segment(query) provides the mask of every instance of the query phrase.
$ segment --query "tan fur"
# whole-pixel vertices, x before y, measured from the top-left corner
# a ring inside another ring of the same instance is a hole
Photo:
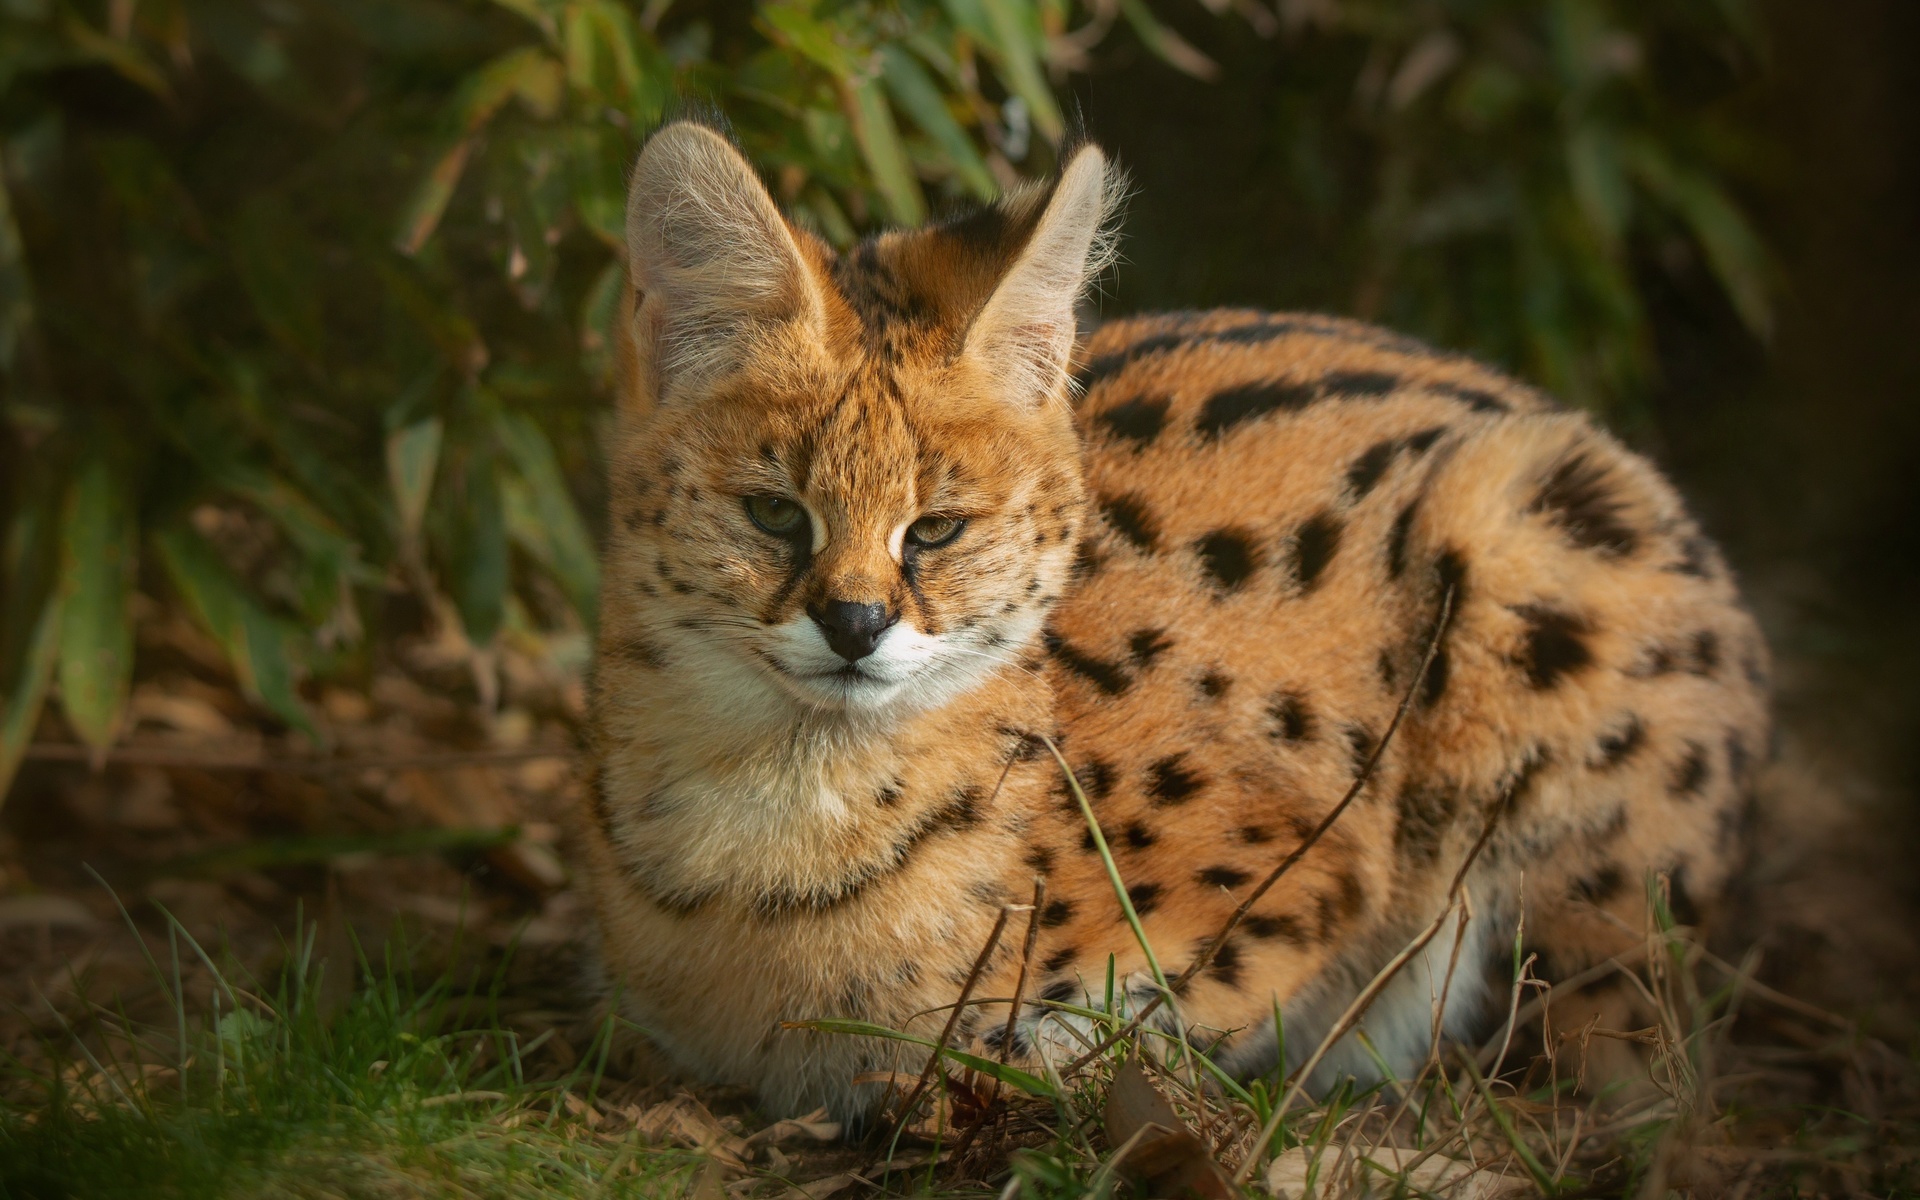
[[[1145,964],[1040,735],[1059,742],[1094,804],[1166,973],[1178,973],[1245,894],[1340,799],[1412,682],[1450,580],[1456,598],[1431,673],[1360,797],[1178,1000],[1179,1019],[1224,1036],[1218,1053],[1239,1070],[1270,1064],[1277,1001],[1296,1062],[1372,973],[1440,910],[1446,887],[1499,796],[1513,799],[1468,881],[1476,917],[1448,1005],[1447,1030],[1471,1035],[1520,914],[1551,971],[1568,974],[1637,941],[1650,872],[1670,871],[1683,900],[1708,905],[1733,869],[1750,766],[1766,749],[1765,650],[1725,568],[1658,473],[1577,415],[1475,363],[1345,320],[1232,311],[1121,320],[1093,333],[1067,375],[1072,305],[1101,256],[1113,184],[1097,149],[1072,157],[1059,183],[962,222],[879,238],[842,257],[788,224],[719,135],[680,124],[656,136],[635,172],[632,317],[593,695],[595,777],[581,838],[611,980],[631,1016],[681,1062],[709,1077],[757,1085],[774,1110],[859,1112],[874,1096],[854,1075],[917,1062],[896,1043],[783,1029],[780,1022],[838,1015],[934,1034],[1002,905],[1026,899],[1037,871],[1050,892],[1015,1055],[1072,1053],[1048,1001],[1103,1002],[1110,955],[1125,1005],[1144,999]],[[901,673],[885,684],[809,671],[832,660],[806,612],[832,600],[881,605],[898,620],[867,667]],[[1400,1063],[1423,1056],[1448,945],[1442,942],[1368,1015],[1367,1030]],[[1018,957],[1010,936],[975,994],[1004,1000],[967,1015],[969,1039],[1004,1023]],[[742,504],[752,494],[803,502],[806,530],[785,542],[754,527]],[[953,544],[917,551],[902,530],[927,513],[967,518]],[[1346,1050],[1323,1067],[1323,1082],[1370,1067]]]

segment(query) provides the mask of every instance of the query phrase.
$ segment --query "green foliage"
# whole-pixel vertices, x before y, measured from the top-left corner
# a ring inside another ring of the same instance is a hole
[[[1221,48],[1237,131],[1205,144],[1231,146],[1241,160],[1223,175],[1242,182],[1236,196],[1201,198],[1207,216],[1241,231],[1214,250],[1210,284],[1180,300],[1322,308],[1357,315],[1493,360],[1572,402],[1617,417],[1638,417],[1655,365],[1649,293],[1685,276],[1692,291],[1718,289],[1753,336],[1764,340],[1771,328],[1772,267],[1732,188],[1769,166],[1743,121],[1739,103],[1761,71],[1764,48],[1746,0],[1435,0],[1293,0],[1278,7],[1289,19],[1269,46],[1241,38]],[[1190,262],[1140,270],[1132,282],[1193,293]],[[1153,233],[1162,244],[1195,218],[1177,211]],[[1141,259],[1192,251],[1134,242]],[[1150,117],[1151,99],[1106,107]]]
[[[10,1],[0,18],[0,368],[8,433],[5,631],[0,654],[0,789],[51,691],[76,736],[104,746],[123,725],[140,594],[187,615],[225,652],[242,686],[287,726],[320,736],[301,696],[310,677],[363,678],[409,612],[473,648],[477,674],[499,644],[574,646],[593,620],[610,329],[618,305],[625,172],[649,130],[686,99],[721,110],[794,217],[839,245],[880,224],[912,222],[1049,170],[1066,125],[1060,91],[1112,34],[1202,78],[1219,70],[1160,18],[1200,22],[1242,58],[1295,44],[1259,41],[1258,1],[1225,18],[1141,0],[598,0]],[[1317,66],[1287,78],[1288,193],[1312,208],[1341,265],[1309,303],[1365,311],[1510,363],[1585,403],[1621,396],[1645,371],[1648,337],[1632,252],[1652,237],[1696,247],[1755,329],[1766,326],[1766,271],[1757,240],[1724,186],[1730,140],[1674,100],[1649,64],[1658,50],[1746,45],[1738,0],[1686,0],[1654,9],[1603,0],[1289,3],[1282,15],[1308,14]]]

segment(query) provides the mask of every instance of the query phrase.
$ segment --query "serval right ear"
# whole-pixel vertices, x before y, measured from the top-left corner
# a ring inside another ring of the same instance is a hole
[[[724,136],[700,124],[683,121],[667,125],[648,141],[632,174],[627,205],[626,230],[630,279],[639,299],[633,325],[643,366],[637,384],[659,402],[698,393],[735,367],[761,337],[779,327],[803,322],[817,327],[822,321],[822,296],[797,238],[749,163]]]

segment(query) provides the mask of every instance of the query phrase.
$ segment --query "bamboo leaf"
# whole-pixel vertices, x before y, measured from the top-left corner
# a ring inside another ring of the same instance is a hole
[[[559,107],[564,87],[563,66],[540,47],[524,47],[501,55],[467,76],[449,107],[448,122],[454,131],[445,149],[440,153],[404,207],[395,246],[404,254],[416,254],[436,229],[471,156],[475,137],[509,101],[518,98],[536,120],[551,119]]]
[[[265,611],[243,587],[208,543],[188,527],[175,525],[154,535],[155,548],[172,584],[197,622],[222,645],[245,692],[291,725],[313,735],[316,731],[295,687],[295,669],[287,649],[293,631]]]
[[[1176,68],[1199,79],[1211,81],[1217,78],[1220,72],[1218,64],[1189,43],[1170,27],[1159,21],[1144,0],[1118,0],[1121,13],[1150,51]]]
[[[568,490],[551,443],[539,425],[521,413],[502,412],[495,426],[519,477],[501,490],[507,530],[513,541],[551,573],[585,624],[592,626],[597,603],[598,563],[590,537]]]
[[[880,50],[884,80],[892,99],[936,145],[951,163],[955,173],[970,192],[979,200],[990,201],[999,193],[996,182],[969,137],[948,109],[944,98],[935,82],[918,60],[900,45],[890,44]]]
[[[21,342],[33,320],[32,288],[25,258],[24,247],[13,213],[10,196],[4,177],[0,175],[0,373],[12,371]],[[4,783],[0,783],[0,795],[4,795]]]
[[[1064,135],[1064,121],[1057,103],[1045,79],[1042,67],[1043,36],[1032,16],[1030,0],[977,0],[991,34],[991,44],[997,55],[1007,86],[1026,103],[1036,126],[1049,141],[1057,142]]]
[[[502,624],[509,581],[508,539],[498,471],[493,455],[475,450],[454,477],[459,481],[451,505],[451,528],[447,547],[448,587],[469,640],[477,646],[489,645]]]
[[[421,526],[431,492],[444,429],[443,423],[437,416],[389,433],[386,443],[386,463],[399,521],[400,533],[405,543],[417,546]]]
[[[1639,139],[1629,148],[1629,160],[1637,178],[1683,222],[1703,249],[1710,267],[1745,324],[1757,336],[1765,338],[1771,334],[1773,320],[1767,255],[1758,236],[1724,191],[1707,175],[1679,163],[1647,139]]]
[[[77,735],[97,751],[111,746],[119,731],[130,690],[134,651],[130,601],[135,577],[135,518],[114,467],[103,457],[95,457],[84,466],[70,488],[64,521],[59,676],[63,708]]]
[[[942,1057],[1038,1097],[1054,1098],[1058,1090],[1046,1080],[1025,1071],[976,1055],[947,1047],[940,1050]],[[875,1037],[908,1043],[931,1049],[936,1045],[935,1041],[859,1020],[835,1018],[783,1022],[783,1027],[806,1029],[834,1034]]]
[[[885,94],[876,75],[867,73],[848,81],[846,86],[850,113],[856,138],[892,221],[903,226],[916,226],[924,221],[927,213],[925,201],[904,149]]]
[[[59,594],[49,593],[25,643],[23,654],[0,697],[0,804],[4,800],[43,707],[59,650],[60,600]]]

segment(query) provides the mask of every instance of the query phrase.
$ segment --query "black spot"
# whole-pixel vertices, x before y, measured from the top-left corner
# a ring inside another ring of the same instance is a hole
[[[1245,883],[1249,877],[1248,873],[1228,866],[1212,866],[1197,872],[1196,879],[1203,885],[1230,889],[1238,887]]]
[[[1095,854],[1099,853],[1099,843],[1096,839],[1092,828],[1089,826],[1083,829],[1081,840],[1081,849],[1084,853]]]
[[[1693,640],[1693,660],[1692,673],[1710,677],[1719,667],[1721,660],[1720,643],[1718,635],[1709,629],[1697,632]]]
[[[1574,615],[1540,605],[1528,605],[1513,610],[1526,621],[1525,642],[1519,661],[1532,687],[1543,690],[1556,686],[1563,677],[1588,666],[1592,660],[1591,652],[1582,636],[1589,631],[1585,622]]]
[[[1102,759],[1089,759],[1084,767],[1076,770],[1075,776],[1080,782],[1084,791],[1093,799],[1104,799],[1110,795],[1117,775],[1114,766]]]
[[[1421,687],[1421,701],[1424,706],[1430,708],[1437,704],[1444,694],[1450,678],[1450,658],[1447,648],[1443,644],[1436,648]]]
[[[1311,403],[1316,396],[1312,387],[1298,383],[1270,382],[1223,390],[1209,397],[1196,420],[1196,429],[1203,438],[1217,438],[1236,426],[1283,410],[1297,410]]]
[[[1349,468],[1347,474],[1347,483],[1356,500],[1363,498],[1369,493],[1389,467],[1399,447],[1398,440],[1388,439],[1375,444],[1363,453]]]
[[[1681,558],[1667,569],[1672,572],[1706,580],[1713,578],[1714,547],[1710,540],[1700,535],[1694,535],[1683,542],[1681,549]]]
[[[1403,573],[1406,563],[1406,548],[1412,522],[1415,516],[1418,500],[1407,503],[1397,516],[1390,531],[1387,543],[1387,571],[1389,579],[1398,579]]]
[[[1571,544],[1618,559],[1636,551],[1641,535],[1625,520],[1625,504],[1618,496],[1608,467],[1582,451],[1570,455],[1555,467],[1538,491],[1529,511],[1544,514],[1559,526]]]
[[[1044,635],[1044,643],[1048,652],[1067,670],[1083,678],[1108,695],[1117,695],[1125,691],[1132,681],[1119,665],[1083,652],[1072,646],[1057,634],[1049,631]]]
[[[1044,974],[1054,974],[1064,969],[1076,960],[1079,954],[1078,947],[1067,946],[1060,949],[1051,954],[1043,961],[1042,970]]]
[[[1205,971],[1227,987],[1237,988],[1241,985],[1241,952],[1237,943],[1230,938],[1219,946]],[[1196,949],[1196,953],[1204,949],[1204,941]]]
[[[1263,939],[1280,939],[1296,945],[1304,945],[1310,940],[1297,920],[1289,916],[1279,916],[1256,914],[1250,914],[1241,921],[1241,926],[1254,936]]]
[[[1408,436],[1404,443],[1413,454],[1424,454],[1442,436],[1448,431],[1446,426],[1435,426]]]
[[[1352,919],[1364,909],[1365,895],[1357,876],[1350,872],[1343,872],[1337,879],[1335,891],[1315,895],[1315,906],[1319,940],[1324,942],[1329,939],[1338,926]]]
[[[968,892],[975,900],[984,905],[997,908],[1006,902],[1006,891],[997,881],[990,879],[975,880],[968,885]]]
[[[1129,649],[1136,663],[1142,668],[1147,667],[1160,655],[1170,648],[1173,644],[1164,631],[1156,629],[1142,629],[1132,634],[1129,639]]]
[[[1142,551],[1151,551],[1156,548],[1158,537],[1157,527],[1142,499],[1134,494],[1101,499],[1100,508],[1107,521],[1117,533]]]
[[[1040,922],[1043,927],[1054,928],[1065,924],[1073,918],[1074,908],[1072,903],[1063,899],[1055,899],[1048,902],[1041,912]]]
[[[1572,897],[1596,904],[1601,904],[1617,896],[1624,886],[1625,881],[1620,867],[1615,864],[1606,864],[1593,874],[1575,880],[1571,886]]]
[[[898,804],[903,794],[901,781],[896,779],[890,784],[881,788],[876,797],[876,804],[883,808],[891,808]]]
[[[1142,823],[1137,821],[1128,824],[1124,831],[1124,837],[1128,845],[1134,849],[1145,849],[1155,844],[1157,837],[1152,830]]]
[[[1330,513],[1324,512],[1309,519],[1299,528],[1294,540],[1294,574],[1303,591],[1311,591],[1338,549],[1342,531],[1341,522]]]
[[[1072,569],[1073,578],[1077,582],[1085,581],[1098,573],[1105,560],[1092,539],[1083,539],[1077,549]]]
[[[1510,411],[1510,406],[1493,393],[1485,390],[1452,383],[1432,383],[1425,385],[1429,390],[1466,402],[1473,410],[1481,412],[1502,413]]]
[[[1100,414],[1098,419],[1116,435],[1134,441],[1142,447],[1152,443],[1164,428],[1169,403],[1167,399],[1141,398],[1116,405]]]
[[[1670,648],[1655,644],[1645,651],[1642,662],[1635,668],[1634,674],[1644,677],[1655,677],[1672,673],[1676,669],[1674,652]]]
[[[1322,377],[1320,384],[1328,395],[1338,395],[1373,397],[1385,396],[1397,388],[1400,382],[1399,377],[1390,373],[1367,371],[1332,372]]]
[[[1276,694],[1270,702],[1267,711],[1274,723],[1270,731],[1270,736],[1284,739],[1291,742],[1301,742],[1313,736],[1315,722],[1303,696],[1295,692],[1288,691]]]
[[[1051,873],[1054,865],[1054,853],[1049,847],[1034,845],[1028,848],[1022,860],[1030,869],[1039,874],[1046,875]]]
[[[1038,995],[1041,1000],[1059,1004],[1072,1002],[1082,993],[1078,983],[1068,980],[1062,980],[1045,986]]]
[[[1232,591],[1243,585],[1257,567],[1256,550],[1252,537],[1244,531],[1221,529],[1206,534],[1193,544],[1204,571],[1223,591]]]
[[[949,802],[934,814],[932,819],[938,824],[957,830],[969,829],[977,825],[980,819],[979,809],[983,796],[983,790],[979,785],[970,783],[956,786],[951,794]]]
[[[1266,844],[1272,840],[1272,835],[1270,830],[1263,826],[1255,825],[1248,825],[1240,828],[1237,833],[1241,840],[1248,844],[1255,845]]]
[[[1397,669],[1390,653],[1383,648],[1379,653],[1376,660],[1376,671],[1384,688],[1390,691],[1394,690],[1396,681]]]
[[[1458,791],[1449,785],[1409,782],[1402,788],[1397,800],[1396,850],[1417,863],[1426,864],[1435,860],[1445,833],[1452,824],[1458,811],[1460,798]]]
[[[1162,889],[1161,885],[1148,882],[1133,885],[1127,888],[1127,894],[1136,915],[1145,916],[1157,907]]]
[[[1376,740],[1370,731],[1359,725],[1348,725],[1344,732],[1349,745],[1350,757],[1356,776],[1365,771],[1367,764],[1375,750]]]
[[[1540,777],[1553,758],[1550,752],[1542,743],[1536,743],[1512,773],[1504,790],[1509,798],[1508,803],[1512,811],[1519,811],[1527,804]]]
[[[1044,745],[1040,736],[1030,732],[1009,727],[1001,727],[998,732],[1006,739],[1002,749],[1001,760],[1006,763],[1015,763],[1031,761],[1042,755]]]
[[[1219,699],[1227,693],[1231,685],[1231,679],[1217,669],[1209,669],[1199,678],[1198,685],[1202,693],[1209,699]]]
[[[1625,726],[1618,733],[1611,733],[1600,738],[1597,744],[1598,754],[1592,765],[1596,769],[1605,770],[1617,767],[1626,761],[1644,744],[1646,736],[1645,726],[1637,715],[1630,715]]]
[[[1172,806],[1184,803],[1204,786],[1204,780],[1185,765],[1185,752],[1165,757],[1151,765],[1148,771],[1148,792],[1158,806]]]
[[[622,643],[618,647],[621,656],[632,663],[648,669],[658,670],[667,665],[666,657],[658,645],[643,638],[635,638]]]
[[[1133,362],[1164,349],[1177,347],[1189,342],[1189,336],[1182,334],[1164,334],[1143,338],[1120,352],[1103,355],[1090,360],[1078,375],[1083,387],[1089,387],[1122,370]]]
[[[1669,782],[1669,791],[1675,796],[1681,798],[1691,798],[1699,795],[1708,781],[1710,774],[1710,766],[1705,748],[1690,740],[1686,745],[1687,753],[1676,767]]]

